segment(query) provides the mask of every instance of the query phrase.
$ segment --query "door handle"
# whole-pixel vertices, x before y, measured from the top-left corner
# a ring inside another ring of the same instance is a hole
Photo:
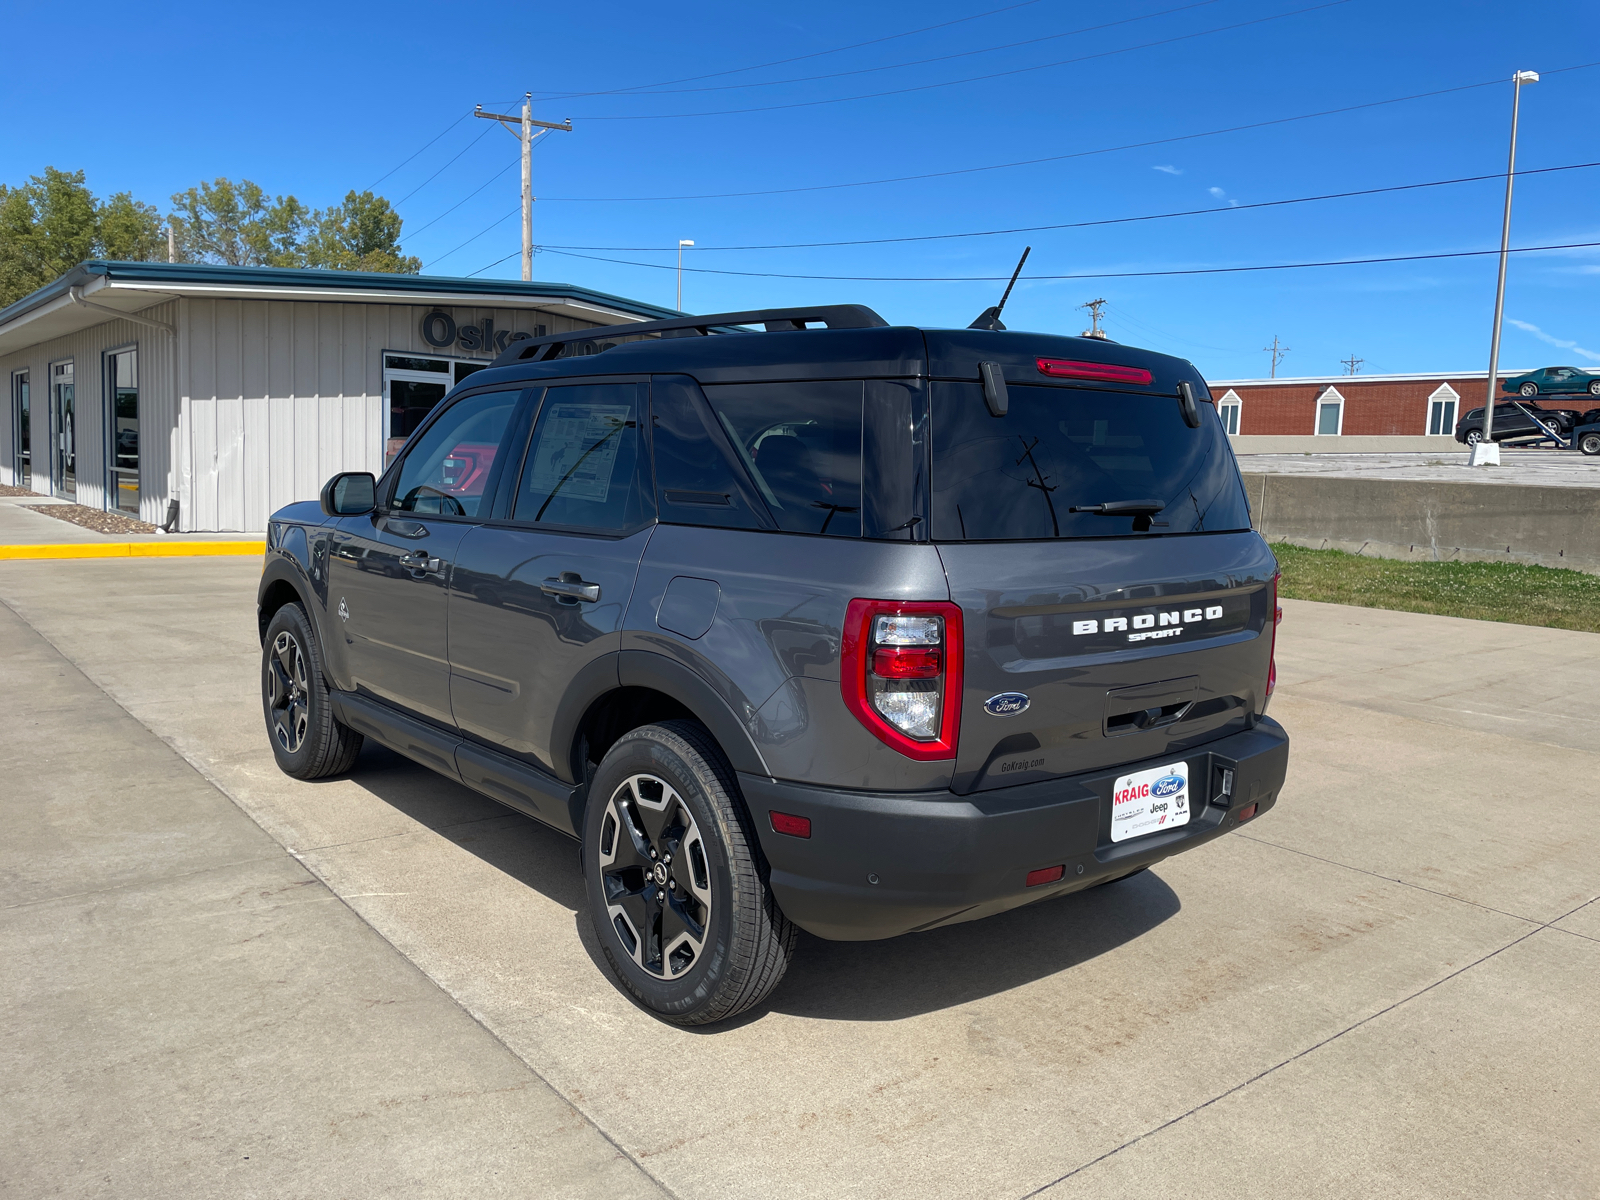
[[[581,601],[598,602],[601,596],[601,590],[599,584],[587,583],[571,572],[564,572],[563,577],[546,579],[540,587],[543,592],[575,603]]]
[[[424,551],[415,551],[402,554],[398,559],[399,565],[408,569],[438,572],[442,565],[442,560],[436,557],[431,557]]]

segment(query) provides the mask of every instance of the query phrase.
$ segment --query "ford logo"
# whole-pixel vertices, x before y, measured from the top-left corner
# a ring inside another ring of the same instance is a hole
[[[1152,795],[1157,798],[1171,796],[1185,789],[1186,783],[1184,779],[1176,775],[1166,775],[1157,779],[1152,786]]]
[[[994,695],[984,702],[984,708],[990,715],[1001,716],[1016,715],[1026,711],[1030,704],[1030,699],[1026,694],[1011,692]]]

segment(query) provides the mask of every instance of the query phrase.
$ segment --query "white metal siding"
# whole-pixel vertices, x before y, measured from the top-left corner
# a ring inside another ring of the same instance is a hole
[[[113,320],[0,357],[0,375],[6,398],[0,408],[0,482],[14,483],[14,417],[9,381],[14,370],[30,371],[35,490],[46,491],[49,460],[49,363],[71,359],[74,364],[78,503],[97,508],[105,507],[108,433],[105,353],[110,350],[134,345],[139,350],[141,519],[161,524],[172,488],[178,405],[174,373],[176,350],[167,332],[125,320]],[[139,316],[171,324],[178,320],[177,301],[144,309]]]
[[[420,321],[435,307],[321,302],[186,299],[180,302],[180,527],[186,530],[264,531],[270,513],[292,501],[315,499],[325,479],[343,470],[381,472],[384,464],[385,406],[382,391],[382,351],[461,356],[460,350],[431,348],[421,336]],[[460,327],[492,318],[496,329],[533,333],[539,324],[556,333],[592,325],[536,310],[445,308]]]

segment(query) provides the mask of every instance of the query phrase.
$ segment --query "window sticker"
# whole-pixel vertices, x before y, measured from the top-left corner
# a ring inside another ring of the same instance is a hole
[[[556,404],[543,420],[531,470],[529,493],[600,503],[606,503],[622,437],[632,412],[631,405],[596,406],[579,403]]]

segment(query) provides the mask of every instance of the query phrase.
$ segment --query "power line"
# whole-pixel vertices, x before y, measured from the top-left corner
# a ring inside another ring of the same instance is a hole
[[[1174,269],[1147,271],[1085,273],[1024,276],[1027,281],[1091,280],[1229,274],[1327,267],[1451,259],[1500,254],[1498,249],[1488,250],[1448,252],[1231,267]],[[1008,276],[883,277],[877,276],[810,275],[684,267],[689,272],[756,278],[853,282],[944,282],[967,283],[1004,281]],[[674,270],[674,266],[612,259],[543,247],[545,251],[564,256],[651,269]],[[1510,253],[1520,253],[1600,247],[1600,241],[1511,248]]]
[[[465,112],[426,144],[395,167],[391,169],[368,186],[367,190],[370,190],[408,164],[446,135],[471,114],[470,110]]]
[[[1244,28],[1348,4],[1355,0],[1324,0],[1326,2],[1278,14],[1136,45],[1053,62],[935,83],[858,95],[729,110],[671,114],[639,114],[615,116],[589,116],[582,119],[603,121],[680,119],[777,111],[820,106],[915,93],[1006,77],[1111,57]]]
[[[430,268],[464,248],[499,226],[503,224],[512,217],[520,214],[521,208],[520,202],[519,205],[474,235],[450,250],[431,260],[426,266]]]
[[[1243,212],[1252,210],[1433,188],[1465,183],[1505,179],[1505,172],[1487,174],[1241,204],[1066,223],[977,231],[822,242],[715,246],[696,247],[703,251],[738,251],[830,248],[909,243],[1087,228],[1211,214]],[[549,245],[549,249],[621,252],[670,252],[674,247],[656,246],[611,246]],[[1518,171],[1516,177],[1600,167],[1600,161]]]
[[[510,161],[481,185],[458,202],[442,212],[430,221],[407,234],[408,237],[414,237],[433,225],[477,195],[500,178],[511,169],[518,166],[520,162],[520,157]]]
[[[473,139],[459,152],[444,164],[441,168],[394,204],[395,209],[402,205],[430,183],[470,150],[493,128],[485,127],[484,132]]]
[[[550,101],[594,96],[627,95],[642,89],[666,87],[681,83],[694,82],[799,62],[913,36],[1028,7],[1041,2],[1041,0],[1021,0],[1021,2],[933,25],[848,45],[760,64],[651,84],[636,85],[628,88],[587,92],[541,93],[541,99]]]
[[[1331,109],[1210,130],[1095,149],[996,164],[919,174],[840,183],[726,193],[633,197],[546,197],[544,202],[605,203],[637,203],[761,197],[902,183],[1038,165],[1130,150],[1148,148],[1325,117],[1501,85],[1504,79],[1490,80]],[[1600,66],[1599,61],[1543,73],[1549,75]]]
[[[1191,3],[1176,7],[1054,34],[1040,36],[994,46],[903,62],[809,76],[698,88],[679,88],[633,91],[629,96],[669,95],[751,89],[850,77],[948,61],[1022,47],[1029,47],[1052,41],[1148,20],[1222,2],[1222,0],[1195,0]]]

